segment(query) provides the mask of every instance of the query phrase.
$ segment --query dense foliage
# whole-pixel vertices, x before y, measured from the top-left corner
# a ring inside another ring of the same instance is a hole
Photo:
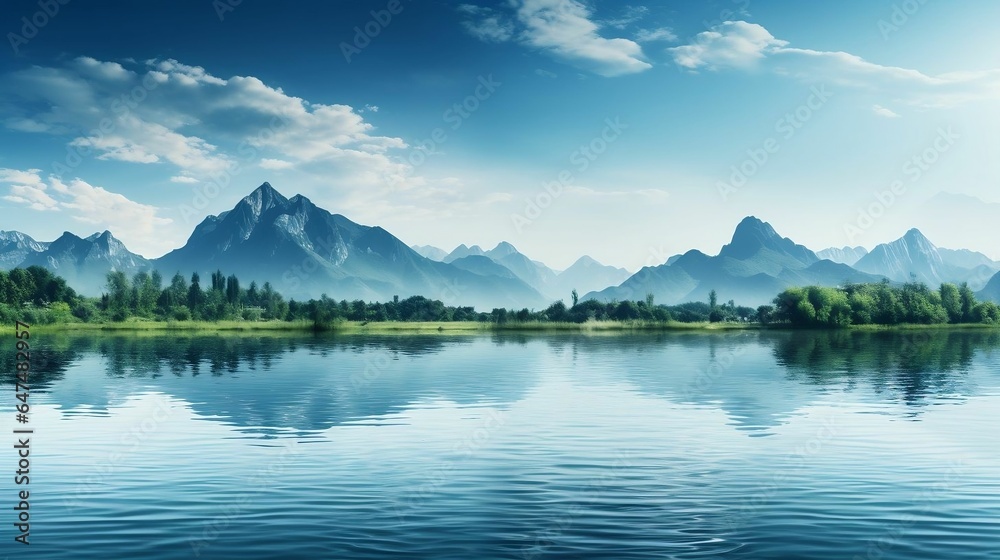
[[[0,271],[0,319],[5,323],[12,323],[16,320],[23,320],[29,322],[66,322],[72,320],[71,310],[82,300],[72,288],[68,287],[64,279],[56,276],[43,267],[31,266],[26,269],[16,268],[8,272]]]
[[[1000,307],[991,302],[978,302],[968,285],[942,284],[938,290],[932,290],[923,283],[912,282],[896,287],[885,281],[874,284],[854,284],[841,288],[810,287],[789,289],[781,293],[775,300],[774,320],[798,326],[828,326],[922,324],[1000,323]]]

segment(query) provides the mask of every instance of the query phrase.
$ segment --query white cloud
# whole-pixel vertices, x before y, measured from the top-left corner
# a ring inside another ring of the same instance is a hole
[[[690,69],[707,68],[712,70],[729,67],[746,68],[752,66],[764,58],[767,54],[788,44],[784,41],[778,40],[762,26],[741,21],[727,21],[711,30],[700,33],[696,36],[693,43],[669,49],[678,65]]]
[[[26,205],[31,209],[41,211],[55,211],[59,210],[57,202],[44,192],[44,186],[38,187],[23,185],[12,185],[10,188],[10,194],[3,197],[6,200]]]
[[[0,168],[0,183],[10,184],[9,193],[2,199],[24,205],[34,210],[43,211],[55,211],[59,210],[57,201],[46,192],[47,188],[40,176],[41,170],[37,169],[20,170]]]
[[[259,166],[264,169],[273,170],[279,170],[292,168],[294,164],[290,162],[283,160],[266,158],[261,160]]]
[[[134,71],[115,63],[82,57],[61,68],[34,67],[7,75],[0,95],[18,99],[7,108],[24,114],[9,115],[5,122],[12,129],[70,135],[68,146],[86,157],[145,165],[169,166],[171,175],[202,181],[216,177],[234,164],[254,165],[266,160],[325,164],[330,175],[346,170],[345,181],[359,179],[356,169],[362,163],[374,169],[377,177],[405,166],[388,153],[407,146],[402,139],[374,134],[375,127],[363,119],[362,112],[378,112],[378,107],[370,104],[358,110],[348,105],[315,103],[290,95],[250,75],[221,79],[202,68],[171,60],[148,60]]]
[[[619,17],[606,20],[601,22],[602,25],[612,27],[619,29],[623,29],[645,18],[649,11],[648,7],[642,6],[635,6],[627,5]]]
[[[142,163],[170,162],[185,172],[204,176],[222,171],[228,166],[230,158],[217,154],[215,146],[198,137],[180,134],[160,124],[145,121],[131,115],[119,120],[120,126],[110,134],[76,138],[69,145],[89,147],[100,152],[98,159]]]
[[[527,44],[546,51],[557,57],[578,65],[602,76],[610,77],[642,72],[653,67],[644,58],[641,47],[633,41],[621,38],[608,39],[599,35],[597,25],[589,19],[591,14],[586,6],[575,0],[522,0],[518,12],[518,18],[525,28],[521,36]]]
[[[881,117],[888,118],[898,118],[901,116],[890,109],[877,104],[872,107],[873,112],[877,115]]]
[[[666,42],[673,42],[678,40],[678,37],[672,29],[665,27],[653,29],[642,29],[638,30],[635,36],[635,41],[640,43],[661,41]]]
[[[902,102],[921,107],[935,107],[950,106],[971,101],[997,98],[1000,94],[1000,69],[972,72],[953,72],[932,76],[913,69],[880,65],[846,52],[817,50],[789,47],[788,42],[776,38],[762,26],[741,21],[728,21],[696,36],[691,44],[668,49],[679,66],[693,70],[706,69],[711,70],[764,68],[780,75],[792,77],[803,81],[883,92]]]
[[[604,38],[599,32],[601,27],[591,19],[592,14],[589,8],[579,0],[512,0],[509,4],[514,10],[514,19],[508,19],[506,15],[491,9],[464,4],[458,9],[469,18],[462,23],[472,35],[486,42],[502,42],[514,40],[581,68],[605,77],[618,76],[642,72],[653,66],[646,61],[639,43],[625,38]],[[623,26],[644,14],[644,8],[632,8],[624,18],[608,22],[614,27]]]
[[[10,183],[35,185],[42,182],[40,177],[41,169],[16,170],[14,169],[0,168],[0,182]]]
[[[222,79],[201,68],[174,61],[151,60],[124,65],[131,76],[123,80],[115,73],[116,67],[88,61],[72,61],[56,68],[34,67],[0,76],[0,123],[14,124],[14,119],[30,119],[40,131],[65,139],[71,153],[108,165],[146,167],[139,177],[173,183],[177,191],[155,194],[175,205],[191,204],[187,190],[212,181],[216,172],[235,162],[242,171],[230,177],[230,194],[254,187],[266,178],[266,169],[294,169],[297,184],[277,188],[307,195],[320,205],[346,213],[354,219],[380,223],[405,214],[439,221],[457,212],[467,215],[504,199],[480,185],[426,178],[406,158],[407,143],[401,138],[381,134],[366,118],[376,111],[376,105],[355,107],[329,102],[323,103],[296,97],[249,75]],[[180,222],[201,217],[184,214],[164,226],[165,217],[178,212],[178,208],[158,208],[135,203],[122,196],[142,192],[139,184],[93,186],[80,179],[69,181],[65,170],[59,178],[41,179],[36,172],[3,189],[8,201],[22,208],[57,211],[85,223],[113,231],[132,249],[148,255],[159,255],[180,243],[192,224]],[[122,93],[140,93],[122,104]]]
[[[120,64],[116,62],[102,62],[90,57],[83,56],[75,59],[74,64],[82,73],[96,76],[108,80],[125,81],[135,76],[134,72],[127,70]]]
[[[162,228],[172,223],[171,219],[160,217],[158,208],[133,201],[118,193],[111,192],[77,178],[67,182],[51,176],[47,181],[41,179],[37,169],[22,171],[0,168],[0,183],[10,183],[10,194],[3,198],[39,211],[65,211],[76,221],[103,229],[110,230],[127,244],[164,250],[171,248],[162,234]]]
[[[558,75],[550,71],[542,69],[536,69],[535,72],[536,75],[547,78],[554,79],[558,77]]]

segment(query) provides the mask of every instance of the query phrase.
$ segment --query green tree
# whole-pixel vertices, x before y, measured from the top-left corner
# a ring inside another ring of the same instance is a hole
[[[193,316],[197,317],[200,313],[205,300],[205,295],[200,286],[200,278],[197,272],[192,274],[190,287],[189,287],[187,295],[187,305]]]
[[[760,324],[766,325],[773,321],[775,308],[771,305],[762,305],[757,308],[757,319]]]
[[[962,307],[962,297],[959,288],[952,284],[945,283],[940,286],[940,295],[942,304],[947,314],[950,323],[962,323],[965,319],[965,315]]]
[[[241,293],[238,278],[234,275],[230,275],[226,280],[226,300],[231,304],[236,306],[239,302]]]
[[[140,316],[150,318],[152,317],[159,298],[162,280],[158,272],[152,275],[142,270],[134,275],[132,281],[132,297],[131,299],[134,304],[133,313]]]
[[[967,283],[962,283],[959,289],[960,299],[961,303],[962,319],[963,322],[974,322],[973,311],[977,304],[977,303],[974,293]]]
[[[107,273],[106,280],[107,294],[108,298],[107,302],[108,310],[112,320],[119,321],[125,320],[131,313],[133,306],[131,285],[127,276],[121,271],[112,271]]]

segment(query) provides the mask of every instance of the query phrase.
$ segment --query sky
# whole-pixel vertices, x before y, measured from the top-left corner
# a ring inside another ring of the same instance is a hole
[[[917,227],[940,247],[973,249],[1000,259],[993,221],[999,208],[1000,41],[993,30],[1000,4],[991,1],[877,0],[796,3],[756,0],[614,2],[607,0],[503,0],[471,3],[412,0],[270,2],[261,0],[134,1],[6,0],[0,23],[5,39],[0,51],[0,229],[21,231],[46,242],[69,230],[81,236],[109,229],[133,251],[152,259],[182,245],[201,219],[229,209],[265,180],[285,195],[303,194],[321,207],[367,225],[379,225],[408,243],[451,249],[461,243],[489,248],[503,241],[559,270],[583,255],[634,271],[693,248],[716,255],[742,218],[751,214],[771,223],[779,233],[811,248],[878,245]]]

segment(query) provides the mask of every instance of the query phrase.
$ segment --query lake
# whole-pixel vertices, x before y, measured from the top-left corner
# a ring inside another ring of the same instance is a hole
[[[0,505],[7,510],[1,555],[35,559],[235,559],[750,558],[883,559],[1000,558],[1000,332],[935,330],[898,333],[738,331],[616,335],[318,336],[310,334],[198,336],[32,334],[30,547],[14,543],[16,450],[13,375],[4,377],[0,424],[8,438]],[[13,371],[13,351],[2,355],[5,371]]]

